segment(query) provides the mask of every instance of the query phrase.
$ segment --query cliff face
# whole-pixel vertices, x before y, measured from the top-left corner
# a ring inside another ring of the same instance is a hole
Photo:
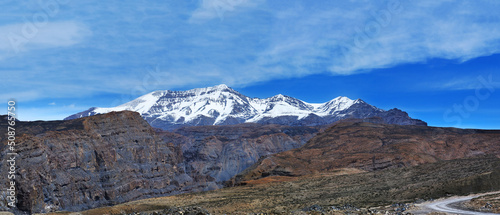
[[[64,121],[55,121],[17,122],[16,129],[17,172],[15,181],[17,185],[18,209],[32,213],[62,210],[77,211],[125,202],[144,198],[215,189],[221,187],[222,182],[229,179],[257,161],[260,157],[299,147],[306,143],[320,129],[313,127],[295,127],[275,125],[243,124],[239,125],[186,127],[174,132],[155,130],[136,112],[123,111]],[[7,161],[6,136],[0,136],[3,144],[0,153],[0,160]],[[8,209],[6,199],[7,193],[3,191],[0,195],[0,209]],[[1,161],[0,175],[7,175],[9,166]],[[9,182],[7,177],[0,177],[0,183],[6,187]],[[0,122],[0,127],[7,127],[6,122],[4,118]]]
[[[329,172],[336,171],[341,168],[355,168],[370,171],[380,170],[388,168],[412,166],[428,163],[433,163],[443,160],[450,160],[490,154],[500,157],[500,130],[467,130],[451,128],[443,128],[419,126],[406,126],[370,123],[359,120],[351,120],[338,123],[318,134],[302,147],[272,155],[261,159],[251,167],[236,176],[230,184],[234,183],[239,184],[245,181],[276,175],[289,176],[298,176],[321,172]]]
[[[171,143],[164,141],[156,135],[154,130],[144,121],[138,113],[126,111],[118,113],[112,113],[67,121],[37,122],[18,122],[16,126],[17,134],[17,170],[16,181],[19,201],[17,207],[21,210],[32,212],[44,212],[56,210],[80,210],[119,203],[162,194],[173,194],[182,192],[186,190],[201,190],[203,186],[197,187],[198,183],[186,174],[181,150]],[[5,136],[2,136],[2,148],[0,156],[1,161],[6,160]],[[3,161],[0,170],[0,175],[6,175],[8,167]],[[7,177],[0,177],[0,184],[8,185]],[[6,209],[6,201],[0,201],[0,209]],[[209,179],[201,177],[201,181]],[[4,198],[7,193],[1,193]],[[3,120],[2,126],[6,124]]]
[[[227,180],[255,163],[260,157],[296,148],[303,145],[319,131],[319,127],[296,127],[277,125],[241,124],[239,125],[210,126],[185,127],[175,131],[175,135],[169,132],[163,132],[162,135],[166,139],[174,140],[182,149],[185,161],[186,169],[193,178],[199,175],[207,175],[214,178],[219,183]]]

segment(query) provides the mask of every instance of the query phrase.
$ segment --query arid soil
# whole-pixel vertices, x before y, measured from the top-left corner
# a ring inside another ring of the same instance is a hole
[[[370,172],[355,171],[351,169],[340,169],[327,174],[316,174],[290,178],[285,176],[261,179],[259,180],[268,180],[266,184],[255,181],[244,186],[231,187],[207,192],[186,194],[141,200],[118,205],[81,212],[81,214],[113,214],[130,213],[140,211],[162,210],[166,208],[183,207],[201,207],[213,214],[243,214],[254,213],[285,214],[298,213],[317,214],[323,212],[327,214],[334,214],[347,211],[357,214],[372,212],[381,206],[389,206],[381,208],[395,212],[405,210],[415,201],[425,199],[437,198],[449,195],[462,195],[477,192],[486,192],[500,189],[500,160],[494,156],[444,161],[412,167],[396,168]]]
[[[470,209],[477,211],[493,213],[499,213],[500,215],[500,193],[496,193],[498,194],[493,194],[480,197],[471,200],[471,201],[464,203],[464,206]]]

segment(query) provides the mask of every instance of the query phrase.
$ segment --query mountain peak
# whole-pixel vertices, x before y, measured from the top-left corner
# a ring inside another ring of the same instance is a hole
[[[183,91],[156,91],[142,96],[134,100],[112,108],[95,108],[75,114],[65,119],[72,119],[116,111],[130,110],[140,113],[152,126],[169,130],[187,126],[236,124],[250,122],[265,124],[298,125],[320,125],[329,124],[347,118],[389,117],[393,121],[400,124],[416,124],[414,119],[394,111],[388,112],[374,107],[359,99],[353,101],[343,95],[324,103],[308,103],[292,97],[280,94],[264,99],[256,98],[252,99],[236,91],[224,84],[211,87],[199,88]]]
[[[279,101],[282,101],[288,98],[289,98],[291,97],[282,94],[279,94],[275,95],[269,98],[270,100],[277,101],[275,100]]]
[[[225,84],[221,84],[214,86],[214,88],[221,89],[227,89],[231,88],[229,87]]]
[[[218,91],[222,91],[229,90],[234,91],[233,89],[229,87],[225,84],[218,84],[220,85],[216,85],[212,87],[207,87],[206,89]]]
[[[238,92],[224,84],[221,84],[219,85],[209,87],[201,88],[197,88],[185,91],[178,91],[180,92],[184,92],[193,93],[197,95],[208,93],[217,92],[222,92],[227,91],[235,93],[237,93]]]
[[[335,98],[331,101],[333,101],[334,100],[344,102],[350,102],[355,101],[345,96],[339,96]]]
[[[354,100],[354,103],[367,103],[363,100],[361,99],[358,99]]]

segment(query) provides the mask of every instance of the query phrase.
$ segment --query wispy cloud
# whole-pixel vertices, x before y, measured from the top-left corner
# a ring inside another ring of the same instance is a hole
[[[321,64],[327,66],[329,72],[336,74],[351,74],[363,70],[388,67],[399,64],[406,63],[422,62],[432,58],[458,59],[463,61],[480,56],[488,55],[500,52],[500,16],[494,12],[494,8],[500,9],[498,3],[483,1],[479,4],[464,2],[453,2],[443,1],[438,3],[399,1],[388,1],[401,3],[397,12],[390,12],[390,6],[386,3],[362,2],[347,4],[331,5],[336,10],[330,12],[331,8],[327,7],[320,9],[310,10],[306,13],[297,12],[295,19],[288,17],[283,22],[285,29],[301,29],[284,31],[268,49],[262,60],[268,64],[274,63],[291,64],[298,68],[306,69],[312,64]],[[354,11],[357,17],[342,11]]]
[[[224,55],[224,59],[215,59],[215,68],[212,60],[210,66],[219,72],[218,80],[241,85],[279,78],[296,77],[325,72],[338,75],[348,75],[408,63],[424,62],[432,58],[454,59],[463,61],[500,52],[500,15],[494,11],[500,8],[499,2],[485,1],[479,3],[442,1],[438,2],[424,1],[415,2],[403,1],[372,2],[368,1],[355,1],[339,3],[295,1],[288,5],[277,4],[261,6],[255,9],[255,13],[263,17],[264,21],[254,17],[233,17],[235,20],[225,19],[223,25],[231,27],[230,31],[221,27],[214,39],[224,39],[225,43],[234,50],[233,55]],[[208,71],[201,69],[208,67],[204,62],[182,68],[192,71],[202,77]],[[215,51],[222,52],[227,50],[212,41],[205,41],[204,47],[219,46]],[[249,48],[241,53],[238,47],[251,44]],[[258,42],[248,31],[253,31],[260,36]],[[192,37],[194,43],[203,38]],[[240,57],[248,60],[241,63]],[[230,60],[238,63],[225,63]]]
[[[28,101],[46,98],[79,98],[108,93],[126,94],[126,100],[153,90],[207,86],[220,83],[225,83],[234,87],[246,86],[270,80],[299,77],[322,73],[337,75],[349,75],[409,63],[420,63],[435,58],[453,59],[463,61],[500,52],[500,1],[409,1],[405,0],[375,1],[310,1],[302,0],[288,1],[204,0],[200,1],[125,1],[120,4],[98,1],[74,1],[60,7],[57,15],[53,17],[31,38],[18,49],[20,53],[16,55],[8,35],[22,35],[23,17],[30,17],[44,9],[35,3],[20,3],[13,1],[5,5],[11,12],[0,18],[0,73],[8,82],[2,82],[0,98],[16,97]],[[455,88],[462,83],[449,84],[448,88]]]
[[[41,97],[40,93],[34,90],[29,90],[25,91],[20,91],[14,92],[10,91],[6,92],[0,94],[0,101],[6,101],[12,99],[14,99],[18,101],[32,101],[40,98]]]
[[[229,13],[233,13],[241,10],[245,8],[250,8],[258,6],[262,1],[260,0],[254,1],[256,0],[202,0],[198,8],[193,12],[191,16],[190,21],[195,22],[210,20],[216,18],[223,20],[225,15]]]
[[[430,87],[435,89],[448,90],[472,90],[484,88],[493,90],[496,89],[500,89],[500,80],[498,77],[491,75],[483,75],[466,77],[454,78],[452,80],[442,83],[432,83]]]
[[[74,45],[83,41],[83,39],[91,35],[91,31],[83,24],[76,22],[67,21],[63,22],[48,22],[41,25],[36,25],[31,22],[19,23],[0,26],[0,52],[7,53],[11,55],[31,50],[51,48],[65,47]]]

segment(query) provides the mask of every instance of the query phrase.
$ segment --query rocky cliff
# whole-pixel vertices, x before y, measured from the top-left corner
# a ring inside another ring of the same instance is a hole
[[[269,176],[300,176],[314,173],[331,172],[343,168],[354,168],[369,171],[379,170],[388,168],[414,166],[427,163],[432,163],[444,160],[449,160],[490,154],[500,157],[500,130],[481,130],[431,127],[421,126],[408,126],[381,124],[379,119],[372,119],[368,122],[352,119],[337,124],[318,134],[302,147],[268,156],[261,159],[251,167],[236,176],[230,184],[234,183],[239,184],[249,180],[253,180]]]
[[[246,124],[221,126],[203,126],[182,128],[172,132],[154,129],[136,112],[122,111],[71,120],[56,121],[16,122],[17,147],[17,171],[15,180],[18,192],[18,200],[17,207],[22,211],[30,213],[55,211],[59,210],[76,211],[121,203],[144,198],[215,189],[221,187],[221,183],[250,166],[261,157],[299,147],[306,143],[321,128],[313,127],[297,127],[274,125]],[[0,136],[3,144],[0,153],[0,159],[7,160],[6,136]],[[4,190],[0,196],[0,209],[8,209],[6,199],[7,194]],[[2,162],[0,168],[0,175],[7,175],[9,166]],[[0,177],[0,183],[6,187],[9,182],[7,177]],[[5,119],[1,118],[0,127],[7,127]]]
[[[112,113],[68,121],[34,122],[18,122],[16,126],[17,134],[17,170],[16,180],[18,195],[17,207],[21,210],[29,212],[45,212],[57,210],[80,210],[119,203],[154,196],[201,190],[208,184],[211,179],[199,176],[196,181],[186,174],[181,150],[173,144],[165,141],[158,137],[153,129],[135,112],[126,111],[118,113]],[[6,175],[8,166],[3,161],[0,170],[0,175]],[[0,157],[2,161],[6,160],[6,146],[2,145]],[[7,177],[0,177],[0,185],[8,185]],[[6,209],[6,201],[2,200],[0,204],[0,209]],[[3,200],[7,193],[2,192]],[[1,142],[6,143],[4,135]],[[3,121],[1,127],[5,127],[5,121]]]
[[[208,175],[215,178],[216,182],[220,183],[227,180],[252,165],[262,157],[272,154],[296,148],[303,145],[319,131],[320,127],[297,127],[278,125],[242,124],[238,125],[212,126],[204,126],[186,127],[176,130],[174,135],[170,132],[161,132],[160,136],[169,137],[165,139],[183,139],[179,141],[175,141],[182,149],[187,170],[193,178],[197,175]]]

